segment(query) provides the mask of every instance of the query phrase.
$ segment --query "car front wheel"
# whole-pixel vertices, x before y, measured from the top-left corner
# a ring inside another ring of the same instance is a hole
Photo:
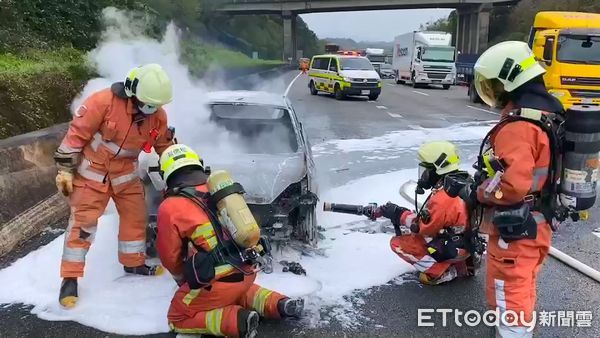
[[[297,226],[296,231],[298,239],[307,244],[312,245],[316,245],[318,240],[318,236],[316,216],[316,206],[308,206],[305,208],[301,208],[297,222]]]
[[[336,100],[343,100],[345,96],[339,86],[339,85],[336,84],[334,90],[334,95]]]
[[[311,81],[309,85],[310,93],[312,95],[317,95],[318,93],[318,92],[315,87],[313,81]]]

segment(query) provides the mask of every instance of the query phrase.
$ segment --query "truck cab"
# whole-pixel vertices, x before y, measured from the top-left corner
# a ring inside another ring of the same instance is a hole
[[[575,104],[587,104],[600,105],[600,14],[572,12],[540,12],[536,16],[530,35],[529,44],[537,58],[541,60],[547,71],[544,77],[545,84],[550,93],[559,99],[566,109]]]
[[[381,68],[383,64],[385,64],[386,59],[385,55],[385,51],[384,49],[374,48],[366,48],[365,53],[365,57],[370,61],[373,66],[375,70],[380,76],[381,78]]]
[[[403,83],[410,82],[414,87],[432,84],[442,85],[444,89],[448,89],[456,81],[455,49],[451,44],[452,35],[444,32],[412,32],[395,37],[395,42],[393,58],[393,66],[397,83]]]

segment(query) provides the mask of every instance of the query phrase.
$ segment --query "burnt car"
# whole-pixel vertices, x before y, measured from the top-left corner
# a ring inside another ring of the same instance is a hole
[[[310,147],[302,125],[299,121],[289,100],[283,96],[264,92],[246,91],[209,92],[208,106],[211,122],[236,139],[236,153],[232,156],[207,156],[206,163],[213,170],[226,170],[244,187],[246,200],[263,233],[273,241],[288,241],[294,238],[310,245],[316,244],[318,236],[316,219],[317,189],[315,177],[315,167]],[[152,224],[152,216],[160,199],[156,193],[147,194]],[[151,185],[147,177],[147,193]],[[202,155],[203,149],[197,149]]]

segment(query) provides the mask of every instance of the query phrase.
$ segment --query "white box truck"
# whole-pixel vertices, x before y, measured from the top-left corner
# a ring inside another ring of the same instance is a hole
[[[455,48],[451,46],[452,34],[443,32],[413,31],[396,37],[394,43],[394,49],[392,66],[396,83],[411,83],[415,87],[422,85],[435,84],[442,85],[444,89],[448,89],[451,85],[455,83],[456,74],[455,59]]]

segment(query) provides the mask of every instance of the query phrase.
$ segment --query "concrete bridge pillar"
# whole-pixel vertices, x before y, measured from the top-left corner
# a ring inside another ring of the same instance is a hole
[[[287,62],[290,58],[292,61],[296,60],[297,40],[296,34],[297,18],[297,14],[292,12],[287,11],[282,13],[283,23],[283,60]]]
[[[456,38],[456,44],[457,50],[464,54],[471,54],[480,53],[486,50],[488,46],[489,22],[490,16],[491,4],[483,4],[475,7],[459,8],[457,11],[458,16]]]

